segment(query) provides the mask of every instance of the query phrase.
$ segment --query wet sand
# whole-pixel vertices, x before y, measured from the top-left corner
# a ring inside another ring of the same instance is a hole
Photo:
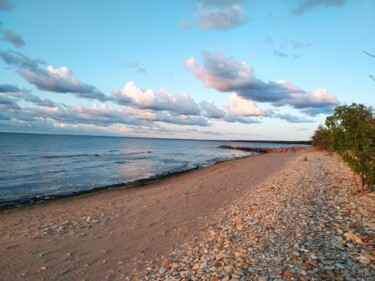
[[[199,233],[207,228],[217,210],[232,204],[250,189],[254,188],[283,168],[286,164],[297,157],[301,153],[272,153],[220,163],[203,169],[197,170],[160,180],[135,189],[117,188],[70,198],[61,199],[16,209],[4,210],[0,212],[0,280],[125,280],[129,277],[139,278],[158,257],[169,253],[191,239],[199,239]]]

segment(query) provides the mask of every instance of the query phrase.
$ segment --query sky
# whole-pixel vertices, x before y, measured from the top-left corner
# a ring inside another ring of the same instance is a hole
[[[375,0],[188,0],[171,1],[141,0],[64,0],[0,0],[0,132],[16,132],[169,138],[237,140],[309,140],[314,131],[337,106],[358,103],[370,106],[375,103],[375,54]]]

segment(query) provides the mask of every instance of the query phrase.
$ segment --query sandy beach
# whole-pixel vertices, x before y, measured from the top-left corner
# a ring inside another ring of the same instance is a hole
[[[192,240],[199,241],[201,235],[213,221],[213,217],[220,209],[228,206],[272,176],[298,157],[299,153],[273,153],[220,163],[206,168],[171,177],[134,189],[127,190],[121,188],[52,201],[16,209],[4,210],[0,212],[0,280],[116,280],[139,279],[154,266],[151,262],[156,262],[186,242]]]
[[[212,166],[171,177],[131,190],[121,188],[62,199],[16,209],[3,210],[0,214],[0,256],[0,280],[187,280],[236,281],[253,280],[258,281],[281,280],[375,280],[375,197],[373,193],[361,195],[354,194],[352,173],[347,165],[334,156],[324,152],[305,151],[288,153],[272,153],[220,163]]]

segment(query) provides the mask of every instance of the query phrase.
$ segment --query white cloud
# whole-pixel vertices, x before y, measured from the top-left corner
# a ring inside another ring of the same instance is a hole
[[[241,123],[248,124],[255,123],[259,123],[259,120],[250,117],[259,116],[259,115],[255,113],[265,113],[258,108],[257,108],[255,104],[249,101],[243,100],[241,98],[233,96],[230,100],[232,104],[229,106],[224,106],[224,109],[218,108],[215,104],[213,100],[206,101],[202,101],[200,104],[203,110],[206,117],[232,123],[236,122]]]
[[[122,90],[113,90],[112,95],[115,102],[122,105],[128,105],[140,109],[148,109],[156,111],[168,111],[176,114],[187,115],[200,115],[201,110],[196,102],[186,93],[171,94],[165,89],[161,89],[157,91],[150,89],[144,90],[136,86],[134,82],[130,82],[126,83]]]
[[[245,117],[254,116],[258,116],[265,115],[265,112],[258,107],[254,101],[248,100],[242,98],[235,93],[234,93],[229,97],[230,105],[231,106],[227,106],[227,110],[231,115],[240,116],[247,116]]]

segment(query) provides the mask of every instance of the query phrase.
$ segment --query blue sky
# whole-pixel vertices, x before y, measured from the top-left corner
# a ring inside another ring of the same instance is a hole
[[[117,1],[56,1],[36,0],[32,1],[0,0],[0,131],[19,132],[157,137],[169,138],[303,140],[310,138],[316,128],[336,106],[354,102],[369,105],[375,104],[375,81],[369,75],[375,75],[375,59],[364,52],[375,55],[375,37],[373,31],[375,24],[375,0],[270,0],[266,1],[244,0],[192,0],[170,1],[139,0]]]

